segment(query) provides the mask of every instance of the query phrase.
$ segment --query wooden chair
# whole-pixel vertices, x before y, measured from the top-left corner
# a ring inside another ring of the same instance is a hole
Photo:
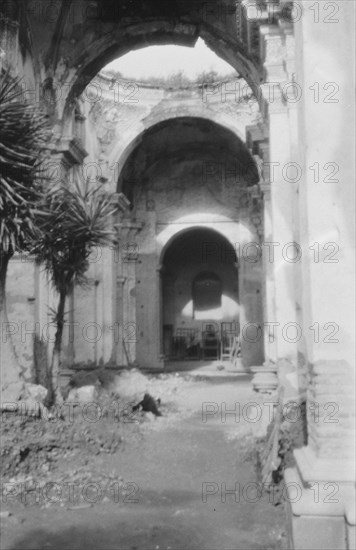
[[[239,354],[241,350],[239,338],[239,330],[238,323],[234,321],[232,322],[221,322],[221,352],[220,356],[221,360],[231,360],[232,352],[234,355]]]

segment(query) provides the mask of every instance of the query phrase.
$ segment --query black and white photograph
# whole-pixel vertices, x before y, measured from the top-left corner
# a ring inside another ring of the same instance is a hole
[[[355,395],[355,58],[356,0],[0,0],[0,550],[356,550]]]

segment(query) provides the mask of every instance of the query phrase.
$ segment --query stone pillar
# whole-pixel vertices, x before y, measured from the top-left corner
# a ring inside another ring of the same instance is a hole
[[[344,37],[353,32],[351,20],[354,16],[354,4],[343,3],[338,13],[338,24],[332,25],[334,33],[330,34],[328,25],[315,26],[312,14],[304,18],[296,30],[297,45],[303,42],[304,46],[302,53],[297,50],[297,79],[303,91],[303,99],[299,107],[300,141],[309,145],[299,153],[303,169],[303,184],[300,189],[300,218],[301,238],[306,252],[302,264],[303,285],[306,289],[302,306],[307,337],[307,351],[309,363],[314,367],[311,371],[312,381],[317,382],[321,374],[320,369],[323,364],[328,384],[327,390],[330,396],[338,395],[343,386],[349,393],[354,375],[354,348],[355,334],[354,317],[350,304],[354,304],[354,237],[352,229],[354,214],[354,188],[349,182],[353,180],[354,166],[352,158],[345,155],[345,148],[354,151],[355,140],[352,128],[354,119],[353,94],[348,82],[349,72],[353,70],[352,54]],[[325,392],[316,382],[316,398]],[[338,403],[341,410],[346,404],[342,398]],[[339,385],[337,389],[334,379],[336,375]],[[319,456],[324,450],[319,446]]]
[[[122,339],[124,320],[124,288],[126,277],[119,275],[116,278],[116,320],[114,338],[115,350],[116,364],[119,366],[127,365],[127,359],[125,355],[125,351],[123,345],[123,337]]]
[[[99,342],[100,347],[99,360],[103,361],[104,365],[112,364],[116,359],[116,353],[117,327],[115,326],[116,316],[115,298],[116,290],[116,275],[114,272],[115,267],[114,262],[114,256],[112,247],[102,247],[101,253],[101,259],[98,265],[98,270],[100,274],[100,285],[98,289],[98,296],[99,300],[98,307],[99,316],[101,327],[101,338]]]
[[[355,393],[354,258],[354,184],[354,152],[355,148],[354,127],[354,92],[350,83],[350,76],[354,74],[354,48],[349,39],[354,33],[355,3],[351,2],[329,3],[321,1],[314,5],[315,10],[304,8],[303,16],[295,26],[296,54],[296,79],[302,94],[297,106],[299,136],[296,159],[302,168],[302,180],[299,187],[298,208],[300,242],[303,252],[300,273],[302,292],[299,306],[303,332],[303,361],[308,367],[307,413],[308,425],[308,445],[295,451],[296,468],[286,470],[286,483],[299,487],[300,497],[296,500],[290,495],[291,540],[295,549],[355,548],[355,408]],[[333,6],[336,10],[333,15],[327,11]]]
[[[285,38],[281,29],[276,26],[263,26],[261,30],[263,38],[264,65],[267,77],[266,83],[261,86],[264,103],[264,110],[268,122],[269,134],[269,159],[268,163],[271,194],[272,241],[265,240],[264,247],[265,253],[269,254],[269,261],[272,261],[274,286],[274,312],[275,318],[266,320],[270,323],[276,323],[274,330],[276,335],[276,351],[279,377],[281,383],[284,387],[286,399],[298,396],[297,369],[297,340],[301,331],[296,321],[296,309],[294,284],[295,274],[295,265],[294,260],[298,255],[298,250],[294,245],[293,216],[293,201],[298,172],[292,164],[290,138],[290,125],[289,114],[283,94],[283,85],[287,79],[284,62],[285,52]]]
[[[156,303],[157,307],[157,314],[156,316],[158,321],[157,326],[157,339],[156,337],[157,345],[157,357],[159,361],[157,366],[163,366],[164,362],[163,337],[163,290],[162,271],[162,267],[160,264],[157,269],[156,285],[157,285],[157,299]]]
[[[275,318],[275,293],[274,276],[273,263],[270,258],[269,249],[267,252],[263,246],[262,254],[264,279],[264,323],[265,323],[263,332],[264,336],[264,345],[265,361],[276,363],[277,359],[276,339],[273,328],[269,323]],[[264,224],[264,242],[272,242],[272,233],[273,235],[272,220],[271,191],[269,182],[265,182],[260,185],[263,196],[263,200],[264,210],[263,214]]]
[[[137,343],[140,337],[140,327],[138,326],[137,311],[137,287],[141,283],[138,274],[138,263],[140,259],[138,239],[138,235],[142,228],[142,223],[128,220],[123,220],[120,226],[121,230],[120,234],[119,259],[120,270],[119,275],[123,278],[122,287],[121,304],[122,312],[120,317],[121,321],[119,332],[120,344],[118,353],[123,362],[122,365],[134,364],[137,360]]]
[[[263,220],[263,226],[261,238],[262,263],[263,267],[263,283],[262,287],[263,297],[263,322],[264,354],[266,363],[277,363],[277,358],[276,339],[275,332],[270,324],[276,317],[275,308],[275,298],[274,267],[269,248],[265,244],[273,241],[272,207],[271,202],[271,187],[270,180],[268,134],[267,127],[263,124],[258,124],[246,128],[247,143],[250,150],[251,154],[255,153],[254,156],[259,169],[260,179],[259,188],[261,192],[262,200],[262,209],[261,213]]]
[[[115,364],[117,363],[118,348],[122,332],[122,325],[118,318],[122,314],[118,310],[118,300],[120,300],[120,307],[122,310],[122,295],[120,291],[117,287],[117,283],[118,276],[122,275],[122,262],[118,265],[121,259],[118,253],[118,249],[111,246],[106,246],[101,248],[100,261],[95,264],[97,271],[97,277],[101,283],[98,289],[98,296],[97,309],[99,314],[98,318],[101,325],[101,338],[99,342],[100,349],[99,358],[104,365]],[[116,210],[112,220],[112,224],[113,228],[118,229],[119,221],[129,204],[125,196],[121,193],[114,193],[111,200],[112,206]]]

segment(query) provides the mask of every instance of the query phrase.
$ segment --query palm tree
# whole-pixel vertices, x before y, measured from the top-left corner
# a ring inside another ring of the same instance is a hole
[[[59,295],[59,300],[55,316],[56,331],[53,351],[48,374],[49,383],[48,406],[53,405],[56,399],[60,399],[58,379],[63,329],[65,320],[65,306],[66,298],[73,289],[74,285],[83,285],[87,282],[86,273],[89,266],[89,258],[93,247],[107,245],[113,242],[114,235],[110,227],[110,221],[117,208],[113,204],[111,195],[103,193],[99,188],[90,187],[88,181],[83,185],[77,182],[71,187],[60,186],[48,192],[45,196],[40,208],[42,214],[39,214],[37,222],[40,231],[39,236],[33,251],[48,273],[55,289]]]
[[[41,168],[41,154],[49,137],[46,119],[35,106],[22,101],[21,80],[12,78],[9,72],[1,72],[0,77],[0,319],[1,327],[7,327],[6,300],[6,278],[9,261],[16,251],[26,250],[34,234],[34,220],[36,213],[36,204],[39,198],[43,184],[43,172]],[[19,367],[11,339],[2,338],[1,347],[1,384],[2,388],[19,379]]]

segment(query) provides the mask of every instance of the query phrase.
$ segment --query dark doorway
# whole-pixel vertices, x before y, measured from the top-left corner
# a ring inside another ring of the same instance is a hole
[[[225,332],[228,326],[230,331],[236,331],[239,324],[239,297],[237,259],[234,248],[226,238],[215,230],[198,227],[186,230],[173,239],[164,254],[162,266],[162,296],[163,352],[166,359],[216,359],[221,358],[226,340]]]

